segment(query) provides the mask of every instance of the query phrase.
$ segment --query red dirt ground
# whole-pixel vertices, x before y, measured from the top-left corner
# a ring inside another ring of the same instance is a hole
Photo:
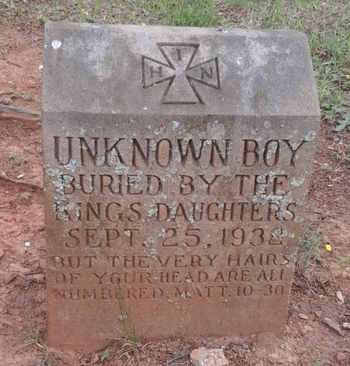
[[[323,235],[323,243],[304,274],[299,273],[295,276],[286,331],[284,340],[280,340],[270,334],[264,334],[248,339],[207,337],[183,339],[170,339],[144,344],[138,352],[140,365],[188,365],[190,361],[176,357],[201,346],[209,348],[223,348],[230,365],[300,365],[304,366],[331,365],[350,365],[350,330],[342,329],[342,322],[350,322],[350,253],[349,249],[350,225],[350,171],[347,159],[350,155],[350,133],[335,134],[328,123],[322,123],[315,163],[315,169],[310,189],[308,213],[304,228]],[[0,365],[125,365],[131,354],[127,349],[127,344],[119,340],[110,345],[108,361],[101,362],[101,353],[85,354],[77,352],[66,353],[48,349],[45,342],[46,326],[46,306],[45,252],[42,175],[41,123],[8,116],[0,117]],[[22,29],[0,26],[0,102],[40,111],[43,32],[37,29]],[[340,332],[325,323],[326,317],[340,326]],[[333,247],[330,253],[324,249],[327,242]],[[344,303],[336,295],[338,290],[343,295]],[[347,258],[347,263],[340,267],[341,258]]]

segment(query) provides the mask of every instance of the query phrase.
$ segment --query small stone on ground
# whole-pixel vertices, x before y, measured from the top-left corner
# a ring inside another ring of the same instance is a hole
[[[342,361],[346,359],[346,355],[344,353],[340,352],[337,354],[337,359],[338,361]]]
[[[194,366],[222,366],[229,365],[229,363],[224,354],[223,350],[221,349],[207,349],[203,347],[199,347],[201,348],[196,349],[191,352],[190,357],[191,361]]]

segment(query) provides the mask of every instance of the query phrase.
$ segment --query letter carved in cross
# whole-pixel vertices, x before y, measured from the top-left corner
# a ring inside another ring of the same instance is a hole
[[[213,58],[195,65],[192,65],[195,56],[199,48],[199,44],[187,43],[157,43],[158,47],[165,59],[166,63],[151,58],[147,56],[142,56],[142,79],[143,87],[146,88],[168,81],[168,84],[163,95],[161,102],[164,104],[205,104],[195,85],[196,81],[197,82],[216,89],[220,89],[220,83],[218,57]]]

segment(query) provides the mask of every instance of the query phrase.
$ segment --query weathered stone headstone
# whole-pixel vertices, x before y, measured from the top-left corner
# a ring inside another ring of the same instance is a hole
[[[283,336],[299,236],[302,224],[319,122],[318,100],[306,37],[294,31],[258,31],[128,26],[105,26],[50,23],[46,25],[43,98],[43,128],[47,249],[48,322],[49,344],[57,347],[96,350],[123,333],[123,319],[135,325],[138,334],[144,333],[149,339],[184,334],[245,335],[266,331]]]

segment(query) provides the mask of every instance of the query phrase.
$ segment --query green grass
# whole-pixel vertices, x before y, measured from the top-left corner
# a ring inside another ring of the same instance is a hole
[[[270,28],[295,29],[303,32],[308,36],[319,94],[319,100],[322,112],[322,119],[329,122],[335,127],[344,123],[349,116],[350,102],[350,2],[346,0],[197,0],[52,0],[34,0],[28,1],[24,4],[22,0],[0,0],[0,23],[12,25],[25,25],[30,24],[42,27],[46,20],[80,22],[103,23],[121,23],[153,25],[163,25],[240,28]],[[338,128],[340,132],[349,128]]]
[[[220,24],[220,18],[217,14],[215,4],[212,0],[172,0],[174,1],[169,1],[169,5],[166,13],[164,19],[164,24],[168,25],[183,26],[210,27],[213,27]]]
[[[303,272],[306,270],[312,258],[313,258],[317,255],[319,247],[322,241],[322,236],[313,232],[309,232],[311,233],[306,233],[300,238],[298,250],[298,256],[297,265],[299,269]]]
[[[332,154],[336,159],[336,161],[340,164],[345,164],[349,169],[350,167],[350,145],[342,142],[340,142],[333,148],[332,149]],[[340,126],[342,125],[338,125],[338,127]]]
[[[33,309],[29,307],[25,299],[24,294],[22,295],[16,291],[17,302],[19,306],[22,310],[25,328],[24,334],[25,340],[23,345],[18,349],[25,349],[29,347],[35,347],[37,351],[37,355],[36,366],[55,366],[61,364],[61,359],[58,355],[51,352],[48,347],[43,337],[43,331],[39,329],[34,319],[33,313]]]
[[[49,1],[37,0],[29,1],[25,7],[22,0],[0,0],[0,22],[4,24],[24,24],[29,21],[35,23],[40,26],[48,20],[59,21],[65,20],[75,22],[108,23],[117,23],[154,24],[209,27],[219,24],[220,19],[216,11],[215,2],[211,0],[168,0],[164,1],[154,0],[140,0],[116,1],[106,0],[64,0],[66,1],[54,0]]]
[[[16,166],[20,166],[23,161],[23,158],[16,154],[17,153],[9,152],[8,156],[9,156],[10,161],[12,161]]]
[[[340,270],[344,270],[346,267],[350,266],[350,257],[341,257],[339,260],[339,268]]]
[[[350,108],[350,30],[349,26],[350,20],[350,5],[348,1],[295,0],[291,1],[281,0],[268,0],[263,2],[256,0],[247,1],[243,0],[227,0],[231,10],[225,20],[225,26],[233,26],[257,28],[270,28],[295,29],[303,32],[308,36],[319,94],[319,98],[323,120],[336,124],[344,119]],[[237,19],[233,14],[237,13],[244,14]]]
[[[314,360],[316,361],[312,361],[310,364],[309,362],[309,366],[320,366],[325,365],[325,361],[321,360]]]

